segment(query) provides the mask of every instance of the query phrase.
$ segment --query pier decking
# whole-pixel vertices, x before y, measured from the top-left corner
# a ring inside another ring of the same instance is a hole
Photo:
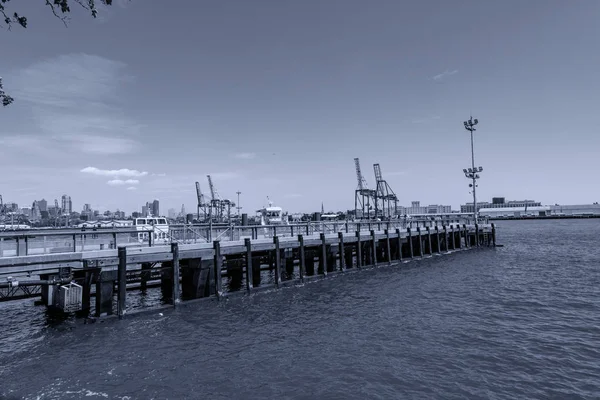
[[[36,232],[2,233],[4,241],[12,240],[17,247],[0,259],[0,300],[31,295],[41,295],[43,303],[52,307],[59,305],[65,311],[80,311],[84,314],[90,313],[92,293],[95,287],[95,300],[94,315],[99,316],[117,314],[120,318],[125,314],[127,284],[135,281],[143,291],[152,280],[160,281],[163,296],[176,306],[180,301],[208,297],[220,298],[236,292],[252,292],[258,289],[273,288],[325,277],[355,269],[393,264],[408,260],[460,249],[495,245],[495,226],[487,224],[470,225],[449,221],[420,221],[411,225],[401,222],[343,223],[314,223],[286,226],[222,227],[202,235],[200,226],[193,235],[186,226],[187,236],[185,240],[180,235],[183,231],[173,233],[170,245],[159,245],[150,243],[146,246],[124,240],[119,243],[119,235],[128,235],[125,231],[61,232],[72,240],[69,251],[54,253],[45,237],[46,247],[30,247],[35,235],[58,236],[57,232]],[[57,304],[56,293],[60,289],[63,296],[72,297]],[[107,248],[102,241],[101,234],[112,239]],[[31,275],[39,275],[40,280],[30,280]],[[260,272],[269,271],[268,277]],[[207,241],[211,236],[217,240]],[[5,281],[9,273],[11,278]]]

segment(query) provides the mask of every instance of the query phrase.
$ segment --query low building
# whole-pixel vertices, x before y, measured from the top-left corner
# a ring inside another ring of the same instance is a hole
[[[483,217],[496,218],[509,218],[532,217],[543,217],[551,215],[551,206],[535,206],[529,207],[513,207],[491,208],[479,209],[479,215]]]
[[[597,202],[593,204],[573,205],[558,205],[550,206],[551,211],[552,215],[561,216],[577,216],[596,215],[600,215],[600,206]]]

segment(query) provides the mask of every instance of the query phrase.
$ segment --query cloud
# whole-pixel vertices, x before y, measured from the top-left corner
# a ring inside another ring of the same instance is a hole
[[[89,166],[89,167],[84,168],[79,172],[92,174],[101,176],[120,177],[142,177],[148,175],[148,172],[129,169],[107,170]]]
[[[107,184],[112,186],[131,185],[135,185],[140,183],[139,180],[133,179],[131,179],[123,180],[119,179],[108,180]]]
[[[165,177],[166,175],[166,173],[152,173],[151,176],[161,177]]]
[[[444,79],[444,78],[455,74],[458,73],[458,70],[452,70],[450,71],[448,70],[445,71],[432,77],[432,79],[436,81],[440,81]]]
[[[29,103],[34,121],[43,133],[37,139],[48,145],[89,154],[105,155],[133,153],[141,146],[137,138],[142,126],[122,112],[121,90],[125,83],[132,79],[124,73],[125,65],[119,62],[95,55],[78,53],[59,56],[35,63],[21,71],[12,80],[14,97],[19,101]]]
[[[131,191],[137,190],[137,188],[133,186],[130,186],[129,188],[128,186],[126,190]]]
[[[253,159],[256,157],[256,153],[247,152],[244,152],[240,153],[234,154],[234,157],[240,159]]]

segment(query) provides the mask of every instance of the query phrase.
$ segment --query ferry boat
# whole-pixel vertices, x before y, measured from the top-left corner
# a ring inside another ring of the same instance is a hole
[[[141,217],[133,219],[133,225],[138,232],[137,235],[137,240],[141,243],[148,243],[150,235],[153,235],[152,241],[156,244],[166,244],[170,243],[169,227],[167,219],[163,217],[156,217],[151,216],[147,217]]]
[[[282,208],[277,206],[273,206],[273,202],[267,198],[268,202],[268,206],[256,211],[260,220],[260,225],[289,225],[288,217],[287,213],[284,213]]]

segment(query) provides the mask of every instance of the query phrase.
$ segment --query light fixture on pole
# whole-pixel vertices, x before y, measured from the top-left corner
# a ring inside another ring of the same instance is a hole
[[[241,191],[238,191],[236,192],[237,196],[237,214],[239,218],[240,216],[240,211],[242,207],[240,205],[240,197]]]
[[[478,173],[483,171],[483,168],[480,166],[475,168],[474,155],[473,132],[477,130],[473,127],[478,124],[478,120],[472,118],[472,115],[469,120],[464,122],[464,126],[466,130],[470,131],[471,141],[472,168],[464,169],[462,170],[467,178],[472,180],[472,184],[471,182],[468,187],[472,188],[473,200],[473,207],[474,223],[477,224],[478,220],[477,198],[476,195],[477,181],[480,177]]]

